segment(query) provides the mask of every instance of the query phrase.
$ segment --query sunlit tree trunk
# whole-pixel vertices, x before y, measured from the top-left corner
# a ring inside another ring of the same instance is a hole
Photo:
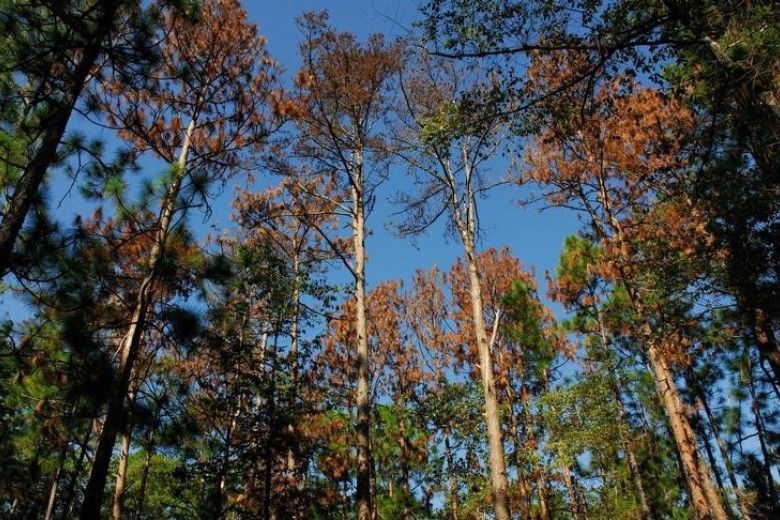
[[[743,491],[738,483],[733,465],[724,441],[720,433],[720,429],[718,423],[713,414],[705,394],[700,386],[693,382],[690,386],[695,391],[697,407],[703,411],[707,420],[707,423],[714,439],[719,455],[725,466],[727,477],[735,495],[736,503],[739,510],[740,517],[744,519],[750,519],[750,514],[748,505],[744,499]],[[713,470],[716,466],[712,462]]]
[[[666,362],[658,351],[657,346],[651,341],[648,350],[650,365],[653,372],[658,392],[670,423],[675,443],[681,460],[695,518],[699,520],[727,520],[727,516],[713,484],[705,463],[701,460],[693,431],[684,406],[681,399],[678,387]],[[645,334],[647,338],[652,338],[652,331],[646,326]]]
[[[365,221],[364,178],[362,150],[353,150],[354,157],[352,177],[352,197],[353,219],[352,223],[354,258],[354,276],[355,282],[354,293],[356,305],[355,309],[357,369],[357,391],[356,396],[357,418],[356,430],[358,458],[357,463],[357,489],[356,493],[358,520],[370,520],[372,515],[370,425],[370,381],[369,348],[366,324],[365,252]]]
[[[491,470],[491,481],[494,498],[495,515],[498,520],[509,520],[508,486],[505,470],[505,460],[498,405],[490,349],[485,331],[481,291],[473,244],[468,243],[466,253],[468,266],[472,315],[476,333],[483,387],[485,398],[485,417],[488,433],[489,455],[489,462]]]
[[[121,520],[122,516],[122,508],[125,491],[132,432],[132,426],[127,419],[125,427],[120,433],[120,448],[116,480],[112,505],[112,520]],[[133,404],[138,386],[137,382],[128,395],[128,403]]]
[[[53,516],[57,493],[58,493],[60,479],[62,474],[63,468],[68,451],[68,445],[67,443],[61,448],[59,456],[57,468],[52,480],[50,488],[49,495],[47,502],[47,507],[44,516],[44,520],[51,520]]]
[[[621,265],[618,270],[620,280],[627,291],[634,313],[643,320],[639,330],[642,337],[647,343],[648,360],[654,378],[656,389],[668,419],[688,490],[694,515],[697,520],[728,520],[722,501],[716,491],[706,464],[702,461],[690,421],[676,382],[666,360],[660,351],[652,328],[648,321],[643,301],[639,297],[631,278]],[[612,202],[604,177],[598,176],[599,198],[607,216],[603,219],[588,205],[592,221],[600,238],[610,236],[604,226],[610,226],[617,243],[628,244],[622,225],[612,211]]]
[[[474,241],[476,221],[474,204],[470,196],[464,203],[468,205],[465,218],[456,223],[462,239],[467,265],[473,326],[474,326],[479,358],[479,363],[485,402],[485,420],[487,428],[489,453],[489,463],[491,479],[491,487],[496,520],[510,520],[510,515],[504,450],[493,368],[491,349],[487,336],[481,288]]]
[[[574,520],[580,520],[581,516],[577,490],[576,491],[569,467],[565,465],[561,468],[561,476],[569,498],[569,506]]]
[[[112,505],[112,520],[121,520],[122,516],[122,504],[125,490],[130,448],[131,440],[131,433],[128,426],[127,431],[124,431],[119,434],[120,438],[120,448],[118,465],[115,488]]]

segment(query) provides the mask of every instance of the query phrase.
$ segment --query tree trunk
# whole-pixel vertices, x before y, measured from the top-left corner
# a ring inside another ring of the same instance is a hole
[[[692,382],[691,386],[696,394],[696,402],[698,407],[705,412],[705,416],[719,453],[720,457],[723,462],[726,469],[727,477],[733,490],[741,518],[745,520],[749,520],[750,516],[748,505],[745,501],[734,470],[728,451],[720,433],[718,424],[714,416],[704,393],[698,384]]]
[[[517,475],[519,500],[520,518],[525,519],[530,518],[530,488],[528,484],[524,461],[521,457],[520,453],[524,446],[523,440],[520,435],[519,421],[514,409],[516,401],[516,395],[510,381],[507,387],[507,396],[510,402],[510,409],[509,413],[511,433],[515,446],[513,461]],[[524,403],[520,403],[521,408]]]
[[[539,520],[549,520],[551,519],[549,507],[547,501],[547,486],[545,477],[540,465],[537,477],[537,493],[539,497],[539,504],[540,508],[539,513]]]
[[[53,477],[48,499],[47,504],[47,508],[44,516],[44,520],[51,520],[53,515],[57,492],[59,487],[59,483],[68,451],[68,442],[60,450],[57,469]]]
[[[365,254],[365,203],[363,190],[364,178],[362,151],[354,150],[354,180],[352,189],[353,219],[352,225],[354,256],[354,274],[355,282],[354,295],[356,303],[355,318],[357,342],[356,346],[357,390],[356,400],[357,412],[356,434],[357,438],[357,486],[356,495],[358,520],[371,520],[372,514],[370,430],[370,381],[369,350],[366,323]]]
[[[293,314],[290,325],[290,360],[291,372],[289,406],[292,411],[297,412],[299,368],[299,326],[301,303],[301,283],[300,260],[296,251],[292,268],[295,279],[292,298],[293,306]],[[299,492],[303,490],[303,481],[299,479],[296,453],[293,447],[295,445],[297,436],[296,425],[294,421],[290,421],[287,425],[288,447],[286,461],[286,471],[290,486]],[[298,520],[304,516],[301,510],[300,495],[298,492],[291,507],[294,520]]]
[[[452,520],[459,520],[458,513],[459,506],[457,485],[454,474],[454,457],[450,443],[450,426],[448,425],[444,430],[444,438],[445,456],[447,464],[447,475],[450,498],[450,507],[452,515]]]
[[[410,451],[407,428],[406,418],[402,416],[399,423],[400,436],[399,440],[400,454],[401,480],[400,484],[403,504],[402,520],[410,520],[412,516],[410,504],[411,495],[409,481],[410,476],[409,463]],[[405,400],[401,399],[401,402],[404,403],[404,411],[401,412],[405,414]]]
[[[622,427],[620,430],[620,439],[626,453],[626,456],[640,502],[640,506],[643,518],[651,519],[656,517],[655,511],[651,509],[644,482],[636,456],[636,452],[630,439],[627,438],[627,433]],[[627,428],[629,427],[627,415],[624,407],[620,390],[619,376],[616,372],[614,365],[612,365],[609,372],[610,380],[610,385],[616,404],[620,423]],[[597,306],[596,313],[602,347],[605,353],[609,356],[609,344],[607,332],[604,323],[602,309]]]
[[[213,513],[216,518],[223,518],[223,512],[224,504],[227,493],[227,476],[229,471],[231,450],[234,432],[238,422],[238,418],[241,412],[242,403],[240,397],[235,408],[231,414],[231,420],[228,426],[225,436],[225,445],[222,454],[222,459],[219,471],[217,485],[213,494],[214,498]]]
[[[141,340],[145,330],[145,321],[152,302],[152,292],[156,282],[161,258],[168,237],[182,178],[186,170],[187,158],[195,125],[194,116],[187,128],[183,145],[179,156],[173,181],[162,202],[159,224],[149,258],[149,271],[142,281],[137,294],[134,309],[129,327],[121,343],[120,358],[117,370],[118,377],[110,399],[103,428],[96,451],[80,514],[81,520],[90,520],[99,517],[104,493],[108,470],[116,438],[125,413],[125,402],[129,387],[134,364],[139,352]]]
[[[496,520],[510,520],[510,514],[504,450],[496,390],[494,378],[492,356],[486,332],[481,289],[475,249],[473,241],[473,220],[465,226],[461,223],[460,227],[467,263],[469,282],[469,289],[472,311],[472,316],[479,356],[479,364],[485,401],[485,419],[487,428],[488,438],[492,496]],[[473,204],[469,214],[473,215]]]
[[[154,449],[151,442],[150,436],[147,440],[149,441],[145,447],[146,453],[144,464],[142,472],[138,495],[138,500],[134,516],[136,519],[141,518],[144,508],[145,498],[149,475]]]
[[[96,7],[100,12],[96,19],[94,33],[88,37],[83,48],[78,49],[80,56],[63,92],[63,97],[52,106],[50,115],[41,123],[44,132],[39,145],[26,164],[23,172],[15,187],[6,207],[0,226],[0,277],[4,276],[13,264],[12,257],[13,248],[34,199],[49,167],[56,157],[56,153],[66,129],[69,119],[82,92],[91,71],[101,53],[104,42],[112,29],[119,9],[123,2],[119,0],[104,0],[96,2]],[[63,63],[68,60],[63,56]]]
[[[780,351],[772,336],[773,332],[770,330],[756,328],[754,333],[759,351],[762,359],[766,360],[774,376],[774,383],[780,383]]]
[[[569,502],[570,510],[572,514],[573,520],[580,520],[580,509],[578,497],[573,481],[569,467],[565,464],[561,469],[561,475],[569,497]]]
[[[752,359],[747,354],[747,365],[749,388],[752,403],[751,407],[754,414],[754,419],[758,436],[759,444],[762,453],[763,467],[767,483],[767,490],[770,498],[773,504],[777,504],[776,490],[775,492],[774,480],[771,470],[772,459],[766,441],[766,431],[763,418],[761,414],[754,382],[753,366]]]
[[[115,488],[112,505],[112,520],[121,520],[122,516],[122,505],[124,497],[129,457],[131,438],[131,434],[128,424],[127,431],[120,432],[120,449]]]
[[[273,447],[276,441],[275,421],[276,407],[275,382],[278,340],[278,333],[275,333],[271,351],[269,356],[271,365],[268,383],[266,403],[269,420],[269,424],[268,439],[264,451],[264,490],[263,513],[263,520],[271,520],[272,483],[273,473],[273,458],[274,452]]]
[[[66,512],[66,517],[71,519],[73,511],[72,512],[76,484],[81,473],[85,460],[88,447],[92,434],[93,428],[92,424],[90,424],[80,444],[80,452],[74,468],[70,480],[63,504],[62,510]]]
[[[655,344],[651,339],[648,350],[650,363],[658,392],[670,423],[674,440],[682,463],[682,467],[689,493],[694,516],[698,520],[727,520],[727,516],[720,500],[716,497],[711,497],[714,486],[705,465],[701,459],[691,425],[680,396],[678,387],[666,362],[658,351]],[[652,338],[652,333],[646,324],[645,337]]]

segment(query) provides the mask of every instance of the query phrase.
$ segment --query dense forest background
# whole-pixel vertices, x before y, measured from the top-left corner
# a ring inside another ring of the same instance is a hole
[[[262,519],[770,519],[780,517],[780,9],[772,0],[423,0],[372,15],[382,32],[338,25],[325,10],[300,13],[285,40],[298,46],[281,60],[270,53],[262,8],[235,0],[0,0],[0,319],[0,516],[9,518]],[[542,248],[557,250],[555,264],[536,265]]]

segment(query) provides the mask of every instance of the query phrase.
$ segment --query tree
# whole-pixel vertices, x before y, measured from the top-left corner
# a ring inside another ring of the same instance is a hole
[[[698,202],[707,214],[707,229],[729,253],[726,272],[710,272],[710,276],[735,297],[742,323],[778,380],[780,372],[780,349],[775,338],[779,326],[777,270],[771,259],[777,256],[776,242],[770,237],[776,234],[780,122],[778,82],[777,26],[767,21],[779,16],[776,2],[707,1],[697,2],[671,0],[639,4],[632,1],[579,3],[566,0],[551,2],[470,2],[462,0],[432,0],[423,5],[423,32],[434,53],[452,58],[476,59],[502,71],[503,93],[520,100],[513,110],[520,120],[519,129],[530,130],[522,121],[547,100],[579,94],[573,106],[585,105],[597,84],[623,74],[643,75],[658,88],[681,95],[687,105],[701,116],[694,133],[703,141],[696,158],[702,166],[690,175],[696,179],[677,186]],[[529,59],[536,54],[551,57],[563,51],[580,56],[579,67],[564,80],[540,89],[527,75]]]
[[[150,231],[151,246],[143,262],[144,275],[138,286],[130,324],[121,341],[116,384],[111,397],[81,511],[82,518],[92,518],[99,515],[106,475],[120,421],[123,414],[125,398],[147,318],[175,219],[183,214],[207,187],[206,181],[223,178],[241,167],[242,152],[262,142],[268,132],[269,122],[263,111],[273,77],[273,63],[264,51],[264,42],[256,33],[256,28],[248,23],[238,3],[232,0],[214,0],[204,4],[200,20],[196,22],[180,18],[170,9],[161,12],[164,27],[168,34],[160,63],[149,78],[151,83],[147,89],[137,89],[115,78],[105,84],[104,108],[108,114],[108,123],[118,127],[120,136],[132,143],[138,152],[151,151],[169,166],[163,181],[159,214]]]
[[[694,513],[699,518],[726,516],[706,465],[701,459],[694,434],[669,363],[670,356],[681,349],[674,330],[663,334],[655,317],[662,312],[663,300],[650,297],[648,291],[655,289],[664,290],[659,286],[647,286],[643,280],[640,241],[663,234],[667,243],[678,244],[684,255],[698,247],[706,247],[707,236],[699,232],[700,243],[689,243],[690,230],[702,230],[703,222],[695,220],[700,213],[684,200],[665,199],[664,182],[676,172],[683,171],[687,165],[683,156],[683,142],[692,119],[676,102],[653,91],[612,83],[604,86],[590,111],[576,113],[548,121],[545,133],[540,136],[528,156],[530,165],[528,177],[540,183],[551,203],[576,208],[585,215],[603,251],[603,261],[598,264],[599,273],[624,287],[637,321],[636,331],[645,344],[660,396],[664,404],[682,462]],[[553,77],[563,67],[564,74],[568,71],[566,62],[540,59],[540,78]],[[665,205],[675,218],[664,220],[666,227],[658,226],[652,217]],[[630,144],[623,141],[624,135],[631,135]]]
[[[0,226],[0,274],[4,275],[15,266],[13,249],[26,218],[50,167],[61,161],[61,145],[69,121],[86,87],[91,84],[107,62],[123,72],[143,74],[145,65],[154,59],[150,44],[147,14],[138,2],[123,2],[119,0],[102,0],[91,2],[80,0],[62,2],[56,1],[4,1],[0,10],[0,25],[3,29],[3,65],[0,74],[0,94],[4,111],[0,117],[2,127],[2,149],[3,189],[8,190]]]
[[[326,13],[308,13],[299,21],[306,37],[301,47],[303,65],[296,77],[299,94],[299,109],[296,119],[297,133],[294,138],[292,154],[303,162],[303,171],[286,164],[276,165],[277,170],[289,175],[322,176],[324,188],[316,192],[306,191],[319,186],[306,180],[294,182],[310,199],[322,201],[323,211],[347,221],[350,229],[350,244],[328,230],[317,227],[318,232],[346,267],[354,282],[353,293],[355,300],[354,314],[357,331],[355,346],[357,354],[357,423],[356,434],[358,450],[357,471],[357,507],[359,520],[368,520],[372,514],[370,432],[370,353],[366,327],[365,235],[367,214],[372,206],[373,190],[382,179],[382,143],[375,128],[386,112],[389,81],[398,69],[398,45],[386,43],[381,35],[372,35],[365,44],[360,44],[352,34],[338,32],[328,26]]]
[[[455,229],[464,249],[468,271],[471,317],[478,350],[485,404],[485,416],[490,447],[490,470],[496,519],[503,520],[510,518],[505,459],[493,369],[492,346],[484,316],[476,249],[478,229],[477,200],[502,181],[490,178],[484,171],[488,169],[486,163],[497,151],[502,141],[504,125],[497,108],[481,99],[492,92],[490,83],[463,87],[464,74],[477,71],[462,71],[449,64],[441,64],[426,57],[420,57],[417,69],[407,66],[407,77],[402,82],[403,102],[400,108],[395,154],[408,164],[417,191],[399,195],[399,202],[408,218],[397,227],[402,235],[418,234],[426,230],[442,215],[447,215],[449,224]]]

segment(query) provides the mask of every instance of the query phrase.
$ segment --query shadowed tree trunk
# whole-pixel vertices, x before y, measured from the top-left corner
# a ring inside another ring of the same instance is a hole
[[[103,428],[96,452],[81,511],[81,520],[87,520],[99,517],[108,470],[117,434],[121,426],[125,411],[125,402],[129,387],[134,364],[139,353],[141,340],[145,330],[146,318],[152,303],[152,292],[157,279],[160,262],[169,234],[182,178],[185,172],[195,121],[194,117],[188,125],[181,151],[174,172],[172,181],[162,203],[158,227],[149,257],[149,271],[142,281],[138,291],[130,325],[121,343],[120,360],[117,369],[118,377],[110,399]]]
[[[56,159],[56,153],[66,129],[68,122],[95,64],[103,49],[104,44],[115,23],[119,9],[124,2],[120,0],[101,0],[96,2],[94,7],[97,11],[93,32],[85,38],[84,46],[75,53],[78,57],[73,71],[66,77],[61,99],[52,103],[48,113],[41,122],[43,134],[36,149],[29,158],[6,206],[0,226],[0,277],[4,276],[13,264],[12,251],[25,220],[49,167]],[[61,61],[53,64],[51,73],[54,74],[54,66],[59,67],[70,59],[63,55]]]

